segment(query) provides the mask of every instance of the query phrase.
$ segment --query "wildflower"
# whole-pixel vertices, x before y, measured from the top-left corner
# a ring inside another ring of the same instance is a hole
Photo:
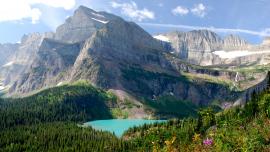
[[[195,142],[200,140],[200,134],[195,133],[193,137],[193,141]]]
[[[208,138],[204,140],[203,143],[203,144],[207,146],[211,146],[213,143],[213,139],[210,139]]]
[[[212,131],[209,135],[211,137],[213,137],[215,135]]]

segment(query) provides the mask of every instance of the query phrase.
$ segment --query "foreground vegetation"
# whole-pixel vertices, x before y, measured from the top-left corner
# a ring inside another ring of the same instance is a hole
[[[73,123],[54,122],[52,123],[47,123],[32,125],[19,126],[6,129],[0,131],[0,152],[4,151],[15,152],[19,152],[23,151],[36,152],[47,151],[51,152],[66,151],[101,152],[121,152],[127,151],[124,149],[134,149],[131,144],[125,141],[118,139],[113,135],[107,132],[96,131],[91,128],[82,128]]]
[[[160,124],[144,125],[140,127],[135,127],[128,130],[121,139],[110,133],[97,131],[90,128],[81,127],[78,123],[96,119],[106,119],[113,118],[110,109],[118,100],[113,95],[83,83],[79,83],[75,85],[66,85],[59,87],[48,89],[35,95],[24,98],[12,99],[6,99],[0,102],[0,151],[68,151],[121,152],[146,151],[163,152],[194,151],[229,151],[270,151],[270,92],[269,88],[260,94],[253,95],[252,100],[247,103],[244,107],[237,107],[217,113],[212,108],[208,108],[200,110],[195,118],[190,118],[171,120],[165,123]],[[166,109],[172,107],[173,113],[178,113],[177,109],[192,109],[195,113],[195,107],[183,103],[183,107],[178,107],[171,103],[174,99],[167,97],[157,99],[156,103],[148,103],[148,106],[155,107],[162,110],[155,113],[167,113]],[[183,114],[179,111],[179,115]]]
[[[156,151],[167,151],[172,152],[177,151],[226,151],[230,152],[233,151],[270,151],[270,92],[269,89],[259,94],[253,96],[252,100],[247,103],[244,107],[237,107],[232,109],[226,110],[223,112],[215,114],[213,110],[209,108],[199,111],[197,120],[192,118],[180,120],[172,120],[164,124],[144,125],[146,126],[131,128],[125,133],[124,138],[135,143],[143,150]]]

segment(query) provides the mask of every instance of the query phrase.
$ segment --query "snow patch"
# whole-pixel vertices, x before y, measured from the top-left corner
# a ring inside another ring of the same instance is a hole
[[[270,53],[270,49],[269,51],[253,51],[243,50],[227,51],[229,52],[222,50],[218,51],[214,51],[213,54],[217,55],[221,58],[231,59],[234,58],[246,56],[250,55],[259,54],[263,54]]]
[[[0,91],[5,89],[5,87],[1,86],[0,87]]]
[[[163,35],[157,35],[152,37],[154,37],[154,38],[162,41],[169,42],[170,42],[168,37],[167,37]]]
[[[106,18],[102,15],[97,13],[91,12],[92,15],[99,17]]]
[[[14,62],[12,61],[10,62],[9,62],[2,66],[3,67],[8,67],[14,64]]]
[[[60,82],[56,85],[59,86],[63,84],[63,82]]]
[[[106,24],[110,21],[105,21],[94,18],[90,18],[101,23]]]

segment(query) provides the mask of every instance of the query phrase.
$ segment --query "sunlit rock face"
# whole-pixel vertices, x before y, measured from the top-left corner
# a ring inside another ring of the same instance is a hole
[[[10,57],[15,53],[18,48],[19,44],[0,44],[0,67],[3,66],[5,66],[8,62]]]
[[[57,29],[55,35],[55,39],[71,43],[74,43],[83,41],[90,37],[93,33],[102,28],[110,21],[120,19],[120,18],[111,14],[109,14],[105,12],[97,12],[93,10],[83,6],[80,6],[74,13],[74,15],[70,17],[66,20],[64,24],[60,25]]]

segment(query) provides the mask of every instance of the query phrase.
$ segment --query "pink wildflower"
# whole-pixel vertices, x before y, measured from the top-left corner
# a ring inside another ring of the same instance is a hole
[[[213,143],[213,139],[208,139],[208,138],[204,140],[203,143],[203,144],[207,146],[211,146]]]

